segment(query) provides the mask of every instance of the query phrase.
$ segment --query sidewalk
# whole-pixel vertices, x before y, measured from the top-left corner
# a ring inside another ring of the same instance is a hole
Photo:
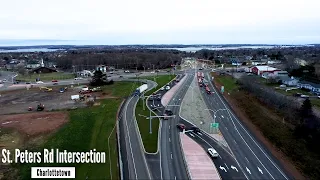
[[[170,101],[177,90],[178,90],[185,80],[187,76],[184,76],[177,84],[172,87],[169,91],[165,93],[161,99],[161,103],[164,107],[167,106]]]

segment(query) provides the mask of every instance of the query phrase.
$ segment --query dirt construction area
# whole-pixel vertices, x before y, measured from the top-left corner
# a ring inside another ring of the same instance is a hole
[[[71,95],[76,95],[82,88],[70,88],[66,91],[62,93],[58,92],[61,87],[52,87],[52,91],[48,92],[40,91],[40,87],[35,87],[29,90],[25,89],[17,90],[2,92],[0,94],[0,115],[8,114],[23,113],[29,112],[27,108],[32,107],[35,112],[38,104],[40,103],[44,105],[44,111],[49,111],[61,109],[69,109],[77,107],[84,107],[86,103],[82,102],[76,102],[71,99]]]

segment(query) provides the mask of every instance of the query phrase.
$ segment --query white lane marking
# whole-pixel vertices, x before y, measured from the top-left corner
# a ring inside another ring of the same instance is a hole
[[[246,170],[250,175],[251,173],[251,172],[246,166]]]
[[[171,142],[170,136],[169,138],[169,142]]]
[[[245,156],[245,158],[249,163],[249,161]]]
[[[176,180],[176,175],[174,179]]]
[[[267,158],[273,165],[281,174],[284,178],[288,180],[288,179],[283,173],[266,154],[256,142],[242,125],[239,121],[235,116],[235,115],[232,114],[234,113],[231,113],[234,118],[237,119],[238,124],[241,126],[241,127],[247,134],[256,145],[263,153]],[[274,178],[262,163],[260,160],[252,150],[242,136],[236,127],[235,128],[236,130],[247,146],[253,154],[266,170],[270,176],[271,176],[273,180]],[[223,101],[220,96],[220,95],[218,96],[220,100],[226,109],[229,109]],[[233,121],[229,111],[231,110],[228,110],[228,113],[235,127],[234,121]],[[215,91],[216,91],[212,84],[212,83],[210,84],[214,90]]]
[[[173,156],[171,152],[171,159],[173,159]]]
[[[126,113],[125,114],[125,122],[127,129],[127,135],[129,139],[129,143],[130,147],[131,157],[133,161],[133,165],[136,179],[138,179],[138,178],[135,165],[135,161],[133,156],[133,152],[131,143],[131,139],[129,133],[130,132],[128,127]],[[126,109],[125,113],[127,110],[127,108],[129,103],[132,99],[134,97],[130,97],[132,98],[127,102],[126,106],[125,110]]]
[[[202,136],[202,133],[198,132],[198,134]]]
[[[226,163],[224,163],[227,169],[229,170],[229,169]]]
[[[223,158],[219,155],[221,154],[217,155],[222,159]]]
[[[237,144],[237,143],[234,139],[235,144]]]
[[[229,130],[227,129],[229,128],[225,127],[226,130]]]
[[[171,126],[169,124],[169,130]]]
[[[192,133],[188,133],[193,137],[195,137]]]
[[[221,115],[222,118],[225,118],[223,117],[225,116]]]
[[[260,173],[263,174],[263,171],[258,167],[257,167]]]

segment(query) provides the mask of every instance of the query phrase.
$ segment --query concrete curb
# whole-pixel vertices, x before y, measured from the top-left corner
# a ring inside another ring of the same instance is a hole
[[[118,164],[117,164],[120,170],[119,171],[120,176],[120,180],[124,180],[123,175],[123,166],[121,154],[120,147],[120,132],[119,117],[119,113],[122,108],[123,105],[126,101],[126,99],[123,99],[119,107],[117,112],[116,123],[117,130],[116,133],[117,140],[118,156]]]
[[[182,144],[180,136],[179,137],[179,145],[181,152],[182,150],[183,155],[182,158],[183,156],[184,165],[187,172],[188,178],[189,179],[191,179],[190,170],[187,163],[184,152],[182,148]],[[181,106],[180,104],[179,115],[180,117]],[[176,92],[181,91],[180,87]],[[183,84],[187,81],[183,81],[182,84]],[[172,101],[172,97],[171,100],[168,102]],[[185,76],[187,77],[186,73]]]
[[[146,154],[150,154],[154,155],[159,153],[160,145],[161,136],[161,132],[162,122],[160,118],[158,118],[159,120],[158,136],[158,142],[157,151],[154,153],[150,153],[145,151]],[[147,109],[148,108],[153,114],[157,114],[152,110],[151,109],[148,105],[146,102]],[[161,88],[167,86],[165,85],[159,88],[159,89],[155,91],[155,93],[159,91]],[[172,80],[167,83],[170,83],[176,79],[174,77]],[[149,97],[147,97],[146,101],[147,103],[149,98]]]

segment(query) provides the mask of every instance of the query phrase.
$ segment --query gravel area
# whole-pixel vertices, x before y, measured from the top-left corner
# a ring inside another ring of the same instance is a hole
[[[203,110],[208,108],[206,104],[202,97],[201,92],[197,83],[196,82],[196,75],[184,98],[183,99],[181,106],[181,116],[194,124],[202,129],[208,133],[213,133],[211,132],[210,131],[210,123],[214,121],[209,111]],[[203,123],[201,126],[201,121],[203,121]]]

